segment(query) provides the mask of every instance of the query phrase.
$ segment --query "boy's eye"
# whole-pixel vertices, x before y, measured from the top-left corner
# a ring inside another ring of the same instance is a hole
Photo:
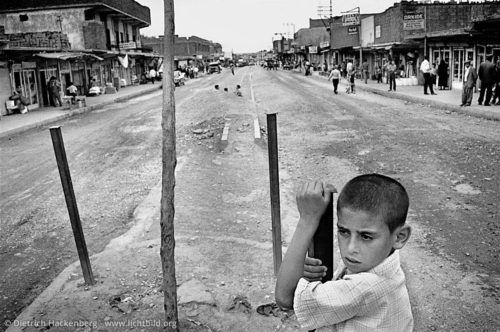
[[[373,238],[373,237],[367,234],[361,234],[361,238],[364,240],[372,240]]]
[[[338,233],[344,236],[348,235],[349,234],[348,230],[339,228],[338,231]]]

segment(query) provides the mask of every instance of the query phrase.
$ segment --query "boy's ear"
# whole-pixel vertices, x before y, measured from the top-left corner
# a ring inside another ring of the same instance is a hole
[[[412,232],[411,226],[410,226],[406,224],[395,230],[395,232],[396,238],[393,247],[395,249],[399,249],[403,248],[406,243],[409,239],[411,235],[411,230]]]

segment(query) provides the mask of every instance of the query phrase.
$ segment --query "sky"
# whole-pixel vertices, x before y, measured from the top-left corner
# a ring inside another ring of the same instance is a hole
[[[248,53],[272,49],[272,38],[279,38],[280,33],[292,38],[293,32],[309,26],[309,18],[318,19],[320,9],[325,17],[329,15],[330,0],[178,0],[174,2],[175,20],[175,34],[184,37],[197,36],[201,38],[220,43],[224,51],[232,51],[236,53]],[[400,0],[332,0],[333,16],[341,15],[341,11],[347,11],[359,6],[362,13],[375,13],[382,12]],[[163,0],[134,0],[150,8],[151,14],[151,27],[141,29],[141,34],[148,36],[164,35],[164,23]]]

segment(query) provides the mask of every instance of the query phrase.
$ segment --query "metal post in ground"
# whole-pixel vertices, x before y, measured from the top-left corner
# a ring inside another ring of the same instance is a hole
[[[50,131],[58,168],[65,197],[67,207],[74,236],[81,266],[84,278],[86,284],[91,285],[95,284],[95,280],[92,271],[89,257],[83,232],[76,201],[69,169],[62,135],[61,129],[58,125],[57,127],[51,127]]]
[[[268,145],[269,172],[270,176],[270,185],[271,207],[272,226],[273,252],[274,272],[277,276],[282,261],[281,232],[280,207],[279,181],[278,160],[277,133],[276,114],[277,113],[267,114]]]

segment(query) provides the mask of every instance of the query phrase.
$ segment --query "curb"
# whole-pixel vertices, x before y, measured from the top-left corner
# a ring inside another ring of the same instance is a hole
[[[65,114],[58,115],[51,118],[47,119],[34,123],[24,125],[20,127],[5,131],[0,134],[0,138],[2,138],[21,133],[28,130],[44,126],[79,114],[88,113],[97,109],[99,109],[112,104],[127,101],[127,100],[147,94],[155,92],[158,90],[162,89],[162,84],[157,87],[137,92],[131,94],[116,98],[110,101],[102,102],[94,105],[76,109],[69,111]]]
[[[375,88],[371,88],[360,84],[356,84],[356,90],[364,91],[390,98],[402,100],[418,104],[429,105],[442,109],[458,113],[488,120],[496,121],[500,121],[500,112],[472,109],[465,107],[461,107],[458,105],[452,105],[443,102],[430,100],[422,98],[410,96],[402,93],[394,92],[383,91]],[[318,75],[314,76],[320,79],[326,79],[325,75]]]
[[[421,104],[434,106],[443,109],[463,114],[495,121],[500,121],[500,114],[492,111],[480,110],[471,110],[465,107],[461,107],[457,105],[452,105],[442,102],[438,101],[434,101],[416,97],[409,96],[401,93],[393,92],[381,91],[381,90],[368,87],[361,87],[358,85],[355,87],[360,90],[369,92],[391,98],[404,100],[409,102]]]

